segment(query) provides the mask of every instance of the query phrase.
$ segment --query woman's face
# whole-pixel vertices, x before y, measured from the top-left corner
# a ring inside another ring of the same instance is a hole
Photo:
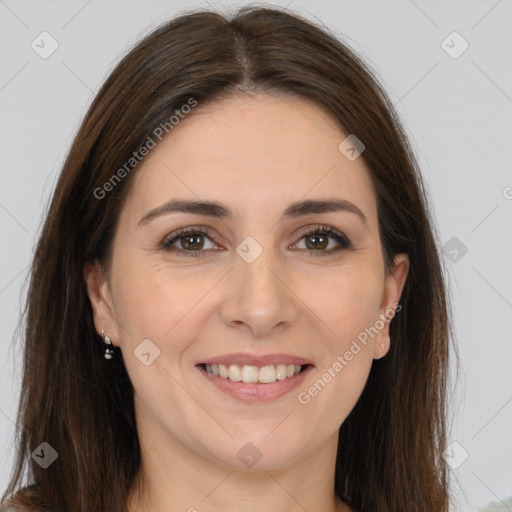
[[[164,441],[207,460],[242,468],[283,468],[328,446],[332,453],[339,427],[353,408],[364,387],[374,358],[384,357],[389,347],[388,327],[407,275],[408,259],[402,255],[390,275],[385,274],[378,224],[376,199],[365,163],[342,144],[346,137],[326,112],[303,100],[258,96],[231,100],[202,108],[201,104],[152,149],[137,169],[115,233],[110,273],[86,271],[97,331],[105,330],[120,350],[134,387],[138,432],[159,451]],[[197,204],[186,211],[170,207],[177,201]],[[325,208],[324,201],[341,201],[339,208]],[[204,201],[218,206],[196,206]],[[176,233],[185,227],[190,233]],[[303,369],[295,375],[295,365]]]

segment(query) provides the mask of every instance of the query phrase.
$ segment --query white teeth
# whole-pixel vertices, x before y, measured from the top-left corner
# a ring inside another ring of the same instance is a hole
[[[259,373],[259,382],[266,383],[271,383],[276,381],[276,370],[275,366],[271,365],[267,365],[269,366],[264,366],[260,368]]]
[[[279,380],[284,380],[287,376],[287,366],[284,364],[278,364],[276,368],[276,379]]]
[[[242,379],[242,369],[237,365],[233,365],[233,364],[229,366],[229,370],[228,375],[229,379],[233,381],[241,381]]]
[[[226,366],[222,365],[218,365],[219,367],[219,376],[224,378],[228,378],[228,369]],[[213,365],[211,366],[215,366],[217,365]]]
[[[259,370],[257,366],[252,366],[244,365],[242,368],[242,381],[246,383],[253,383],[258,382],[259,376]]]
[[[206,371],[211,374],[224,378],[228,378],[233,381],[242,381],[246,383],[271,383],[277,380],[283,380],[299,373],[302,367],[299,365],[288,365],[284,364],[272,365],[267,365],[260,367],[249,365],[240,366],[235,364],[227,365],[206,364]]]

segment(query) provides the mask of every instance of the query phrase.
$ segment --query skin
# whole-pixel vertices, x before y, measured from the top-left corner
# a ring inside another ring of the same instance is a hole
[[[86,265],[84,272],[98,333],[104,330],[119,347],[135,391],[135,407],[142,455],[141,492],[134,489],[129,498],[128,511],[233,511],[237,510],[323,511],[350,510],[333,495],[338,429],[355,405],[367,381],[373,359],[383,357],[389,349],[389,321],[308,404],[299,403],[297,393],[306,390],[349,349],[354,339],[398,302],[410,267],[407,255],[397,255],[393,270],[386,275],[379,235],[376,199],[371,179],[362,157],[350,162],[337,148],[346,135],[326,112],[310,102],[299,99],[257,95],[196,107],[142,162],[121,213],[114,240],[111,269],[107,272],[97,265]],[[234,352],[294,354],[311,360],[315,367],[301,387],[271,402],[245,404],[218,390],[201,375],[194,364],[203,359]],[[138,227],[142,215],[172,198],[209,200],[225,203],[239,214],[230,220],[187,213],[170,213]],[[339,211],[279,220],[284,209],[295,200],[340,197],[357,205],[367,218],[367,226],[354,213]],[[161,242],[179,227],[209,227],[213,237],[204,237],[200,257],[187,257],[178,239],[175,253],[160,249]],[[325,225],[339,230],[351,240],[352,248],[326,254],[339,244],[330,237],[329,247],[308,251],[304,228]],[[252,236],[264,250],[254,262],[248,264],[235,250],[246,236]],[[161,354],[147,367],[133,353],[144,339],[151,339]],[[251,441],[263,455],[251,469],[244,466],[236,456],[239,449]]]

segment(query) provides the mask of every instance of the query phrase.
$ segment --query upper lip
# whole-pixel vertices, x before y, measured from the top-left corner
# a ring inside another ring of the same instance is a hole
[[[304,365],[313,364],[311,361],[304,358],[288,354],[271,354],[259,355],[243,353],[232,353],[199,361],[196,365],[209,364],[236,364],[240,366],[246,365],[253,366],[260,366],[284,364],[291,365]]]

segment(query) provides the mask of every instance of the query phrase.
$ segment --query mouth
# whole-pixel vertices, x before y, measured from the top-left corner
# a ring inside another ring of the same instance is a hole
[[[230,364],[225,365],[221,364],[200,364],[206,372],[212,375],[238,382],[267,384],[293,377],[295,375],[302,372],[308,365],[295,365],[282,363],[277,365],[266,365],[262,366]]]
[[[247,402],[276,400],[295,389],[313,369],[314,365],[309,363],[300,365],[280,363],[276,364],[266,364],[261,366],[253,365],[211,363],[200,363],[195,366],[206,379],[218,389],[241,401]]]

